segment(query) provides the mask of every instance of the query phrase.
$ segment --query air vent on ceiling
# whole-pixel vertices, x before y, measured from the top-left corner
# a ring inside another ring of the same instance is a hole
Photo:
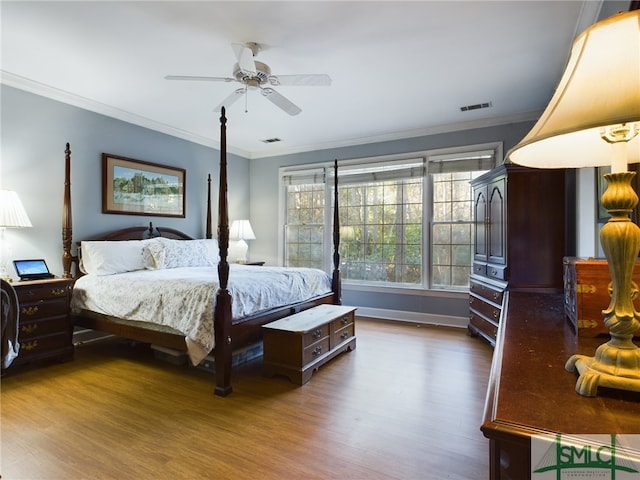
[[[491,102],[485,102],[487,103],[482,103],[471,105],[460,107],[460,110],[464,112],[467,111],[485,108],[489,108],[493,105],[492,104]]]
[[[283,141],[279,138],[275,137],[274,138],[270,138],[261,140],[262,142],[267,143],[273,143]]]

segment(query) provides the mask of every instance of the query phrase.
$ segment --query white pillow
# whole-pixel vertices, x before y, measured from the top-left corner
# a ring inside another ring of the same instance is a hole
[[[108,275],[146,269],[143,254],[143,247],[151,240],[128,240],[126,241],[81,241],[81,253],[83,269],[87,274],[102,275]]]
[[[217,241],[213,239],[179,240],[158,237],[150,240],[145,246],[143,254],[146,268],[151,270],[184,267],[215,266],[219,260]]]

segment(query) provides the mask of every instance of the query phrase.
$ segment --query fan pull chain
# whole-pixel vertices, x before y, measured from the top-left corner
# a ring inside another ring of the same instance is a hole
[[[246,84],[245,87],[245,113],[248,113],[248,88]]]

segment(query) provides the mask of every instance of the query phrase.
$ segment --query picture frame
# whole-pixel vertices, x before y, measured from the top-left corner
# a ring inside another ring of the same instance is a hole
[[[111,154],[102,153],[103,171],[102,196],[102,213],[114,214],[137,215],[186,218],[186,170],[181,168],[173,167]]]

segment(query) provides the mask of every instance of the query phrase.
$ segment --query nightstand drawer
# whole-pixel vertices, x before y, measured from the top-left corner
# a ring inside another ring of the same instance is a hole
[[[44,300],[60,298],[66,299],[69,292],[69,282],[53,282],[50,284],[46,283],[42,284],[31,284],[27,286],[19,283],[15,284],[16,290],[20,304],[36,302]]]
[[[54,333],[69,332],[71,331],[68,318],[64,313],[61,316],[42,319],[35,321],[29,321],[21,320],[19,328],[19,341],[22,342],[32,338]]]
[[[70,335],[61,333],[56,333],[20,342],[20,349],[18,358],[13,362],[16,364],[32,361],[40,357],[49,357],[56,353],[71,351],[73,347],[70,344]]]
[[[66,298],[58,299],[47,301],[48,302],[41,301],[37,303],[28,303],[20,301],[20,319],[21,323],[29,320],[61,315],[66,315],[68,312],[68,302]]]

